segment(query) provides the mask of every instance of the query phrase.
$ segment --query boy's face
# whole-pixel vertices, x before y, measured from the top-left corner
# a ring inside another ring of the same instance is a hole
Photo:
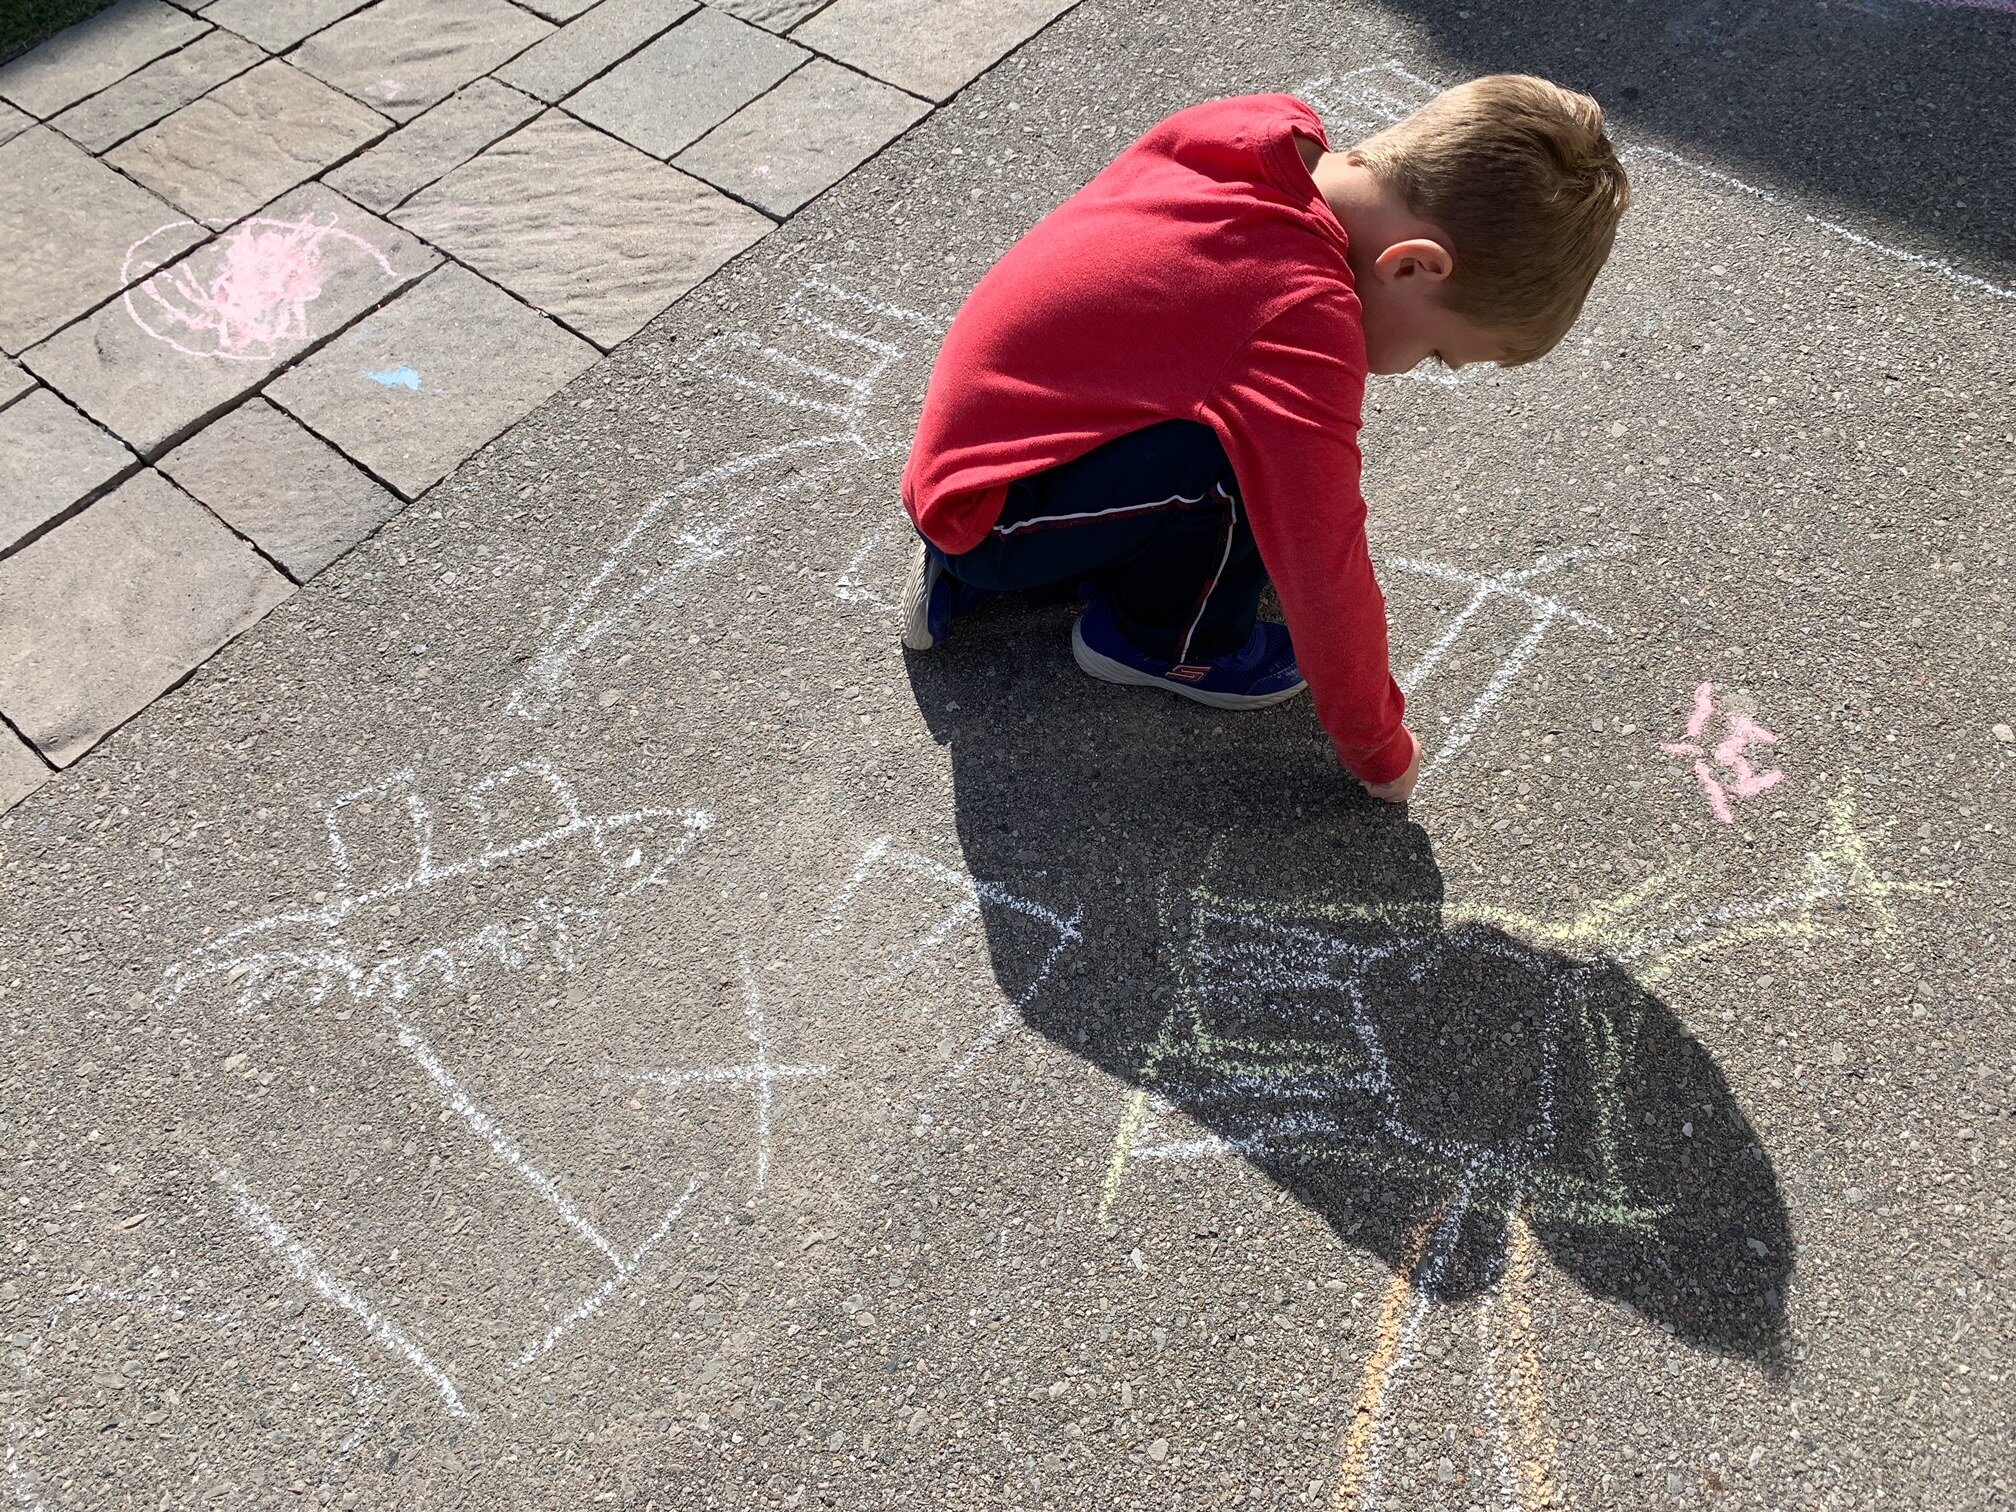
[[[1370,372],[1387,375],[1404,373],[1432,358],[1453,370],[1474,362],[1500,362],[1506,354],[1502,342],[1493,334],[1445,307],[1440,296],[1452,266],[1449,252],[1437,242],[1426,238],[1397,242],[1386,247],[1361,274],[1358,285]]]

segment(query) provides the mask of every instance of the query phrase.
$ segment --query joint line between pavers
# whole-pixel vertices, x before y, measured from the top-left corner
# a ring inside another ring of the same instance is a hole
[[[38,375],[38,385],[74,412],[86,423],[112,437],[132,459],[132,465],[123,466],[115,475],[87,491],[77,500],[31,529],[10,545],[0,546],[0,561],[5,561],[40,540],[124,483],[147,465],[129,443],[85,412],[65,395],[52,386],[40,381]],[[18,397],[24,398],[35,390],[31,388]]]
[[[650,35],[594,73],[563,93],[560,100],[548,101],[533,93],[497,76],[497,70],[507,66],[525,53],[519,54],[499,64],[487,74],[481,76],[533,99],[546,109],[560,109],[562,100],[571,98],[601,79],[618,67],[691,20],[694,14],[704,7],[703,0],[694,0],[692,9],[661,30]],[[564,31],[567,26],[587,15],[589,11],[585,11],[571,21],[561,24],[538,43],[533,43],[535,47]],[[597,0],[597,4],[590,7],[590,11],[598,8],[601,0]]]
[[[444,179],[495,148],[500,144],[521,133],[541,119],[547,111],[559,108],[538,99],[500,80],[485,75],[470,82],[491,82],[524,96],[542,108],[530,116],[479,146],[470,157],[448,167],[439,174],[418,186],[382,212],[381,217],[394,225],[399,223],[392,221],[393,214],[402,209],[415,198]],[[402,128],[416,123],[434,110],[440,108],[460,96],[463,91],[459,89],[455,94],[448,97],[411,121],[402,124]],[[377,145],[384,145],[390,138],[381,138]],[[335,186],[326,184],[324,179],[317,180],[333,190]],[[327,172],[334,171],[333,167],[329,170],[325,170],[325,177]],[[415,231],[407,234],[419,235]],[[427,242],[428,246],[433,246],[432,242]],[[465,85],[462,89],[466,90],[469,86]],[[421,236],[422,242],[427,240]]]
[[[202,33],[176,49],[123,76],[112,84],[58,112],[59,116],[101,97],[158,63],[179,55],[197,43],[220,33],[237,38],[253,49],[257,57],[235,72],[214,81],[194,100],[186,101],[163,116],[136,128],[99,149],[93,149],[66,132],[57,123],[58,117],[51,117],[44,123],[98,161],[103,161],[105,156],[199,100],[207,97],[215,90],[272,60],[273,56],[240,34],[213,23],[210,31]]]
[[[0,726],[13,734],[30,753],[52,773],[59,772],[63,769],[58,767],[41,750],[30,737],[13,722],[4,709],[0,709]]]

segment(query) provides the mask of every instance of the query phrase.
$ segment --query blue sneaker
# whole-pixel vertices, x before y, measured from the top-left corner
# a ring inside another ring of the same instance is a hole
[[[903,616],[902,644],[913,651],[926,651],[948,642],[953,617],[996,595],[991,591],[963,583],[946,571],[940,558],[920,539],[915,544],[910,572],[905,583],[901,607]]]
[[[1082,613],[1073,630],[1073,656],[1083,671],[1096,678],[1118,684],[1159,687],[1189,699],[1218,708],[1247,709],[1282,703],[1303,691],[1307,685],[1298,668],[1287,627],[1260,621],[1240,651],[1211,661],[1179,663],[1152,658],[1134,647],[1121,632],[1106,601],[1096,600]]]

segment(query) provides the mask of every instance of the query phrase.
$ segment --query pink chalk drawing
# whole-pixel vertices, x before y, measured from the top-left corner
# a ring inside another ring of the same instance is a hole
[[[307,216],[295,221],[255,216],[215,242],[131,288],[123,296],[126,308],[143,331],[187,356],[239,361],[267,362],[312,338],[309,306],[320,297],[330,276],[352,263],[374,264],[389,281],[397,277],[391,262],[378,248],[354,233]],[[157,237],[190,223],[177,222],[149,233],[128,249],[123,279],[144,262],[144,248]]]
[[[1727,825],[1735,822],[1730,799],[1749,800],[1769,791],[1783,780],[1784,772],[1775,769],[1759,773],[1747,755],[1751,747],[1775,745],[1779,738],[1743,712],[1723,710],[1723,738],[1710,749],[1704,738],[1716,711],[1713,682],[1704,681],[1696,688],[1685,741],[1661,743],[1660,749],[1668,755],[1694,757],[1693,771],[1717,820]]]

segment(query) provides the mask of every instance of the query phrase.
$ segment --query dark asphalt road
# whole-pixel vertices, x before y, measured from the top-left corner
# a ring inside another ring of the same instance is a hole
[[[2012,337],[2006,90],[2015,17],[1894,2],[1768,15],[1626,7],[1605,37],[1534,13],[1085,5],[576,383],[70,772],[0,820],[0,1002],[8,1025],[4,1474],[25,1506],[697,1507],[1993,1508],[2011,1505],[2016,1032],[2010,1030]],[[1405,812],[1372,803],[1339,773],[1305,703],[1231,717],[1086,681],[1069,662],[1069,605],[1000,604],[923,658],[895,646],[899,467],[942,322],[999,251],[1150,122],[1214,92],[1299,89],[1348,140],[1445,81],[1512,63],[1614,88],[1639,202],[1578,332],[1538,367],[1377,385],[1364,432],[1375,544],[1431,773]]]

